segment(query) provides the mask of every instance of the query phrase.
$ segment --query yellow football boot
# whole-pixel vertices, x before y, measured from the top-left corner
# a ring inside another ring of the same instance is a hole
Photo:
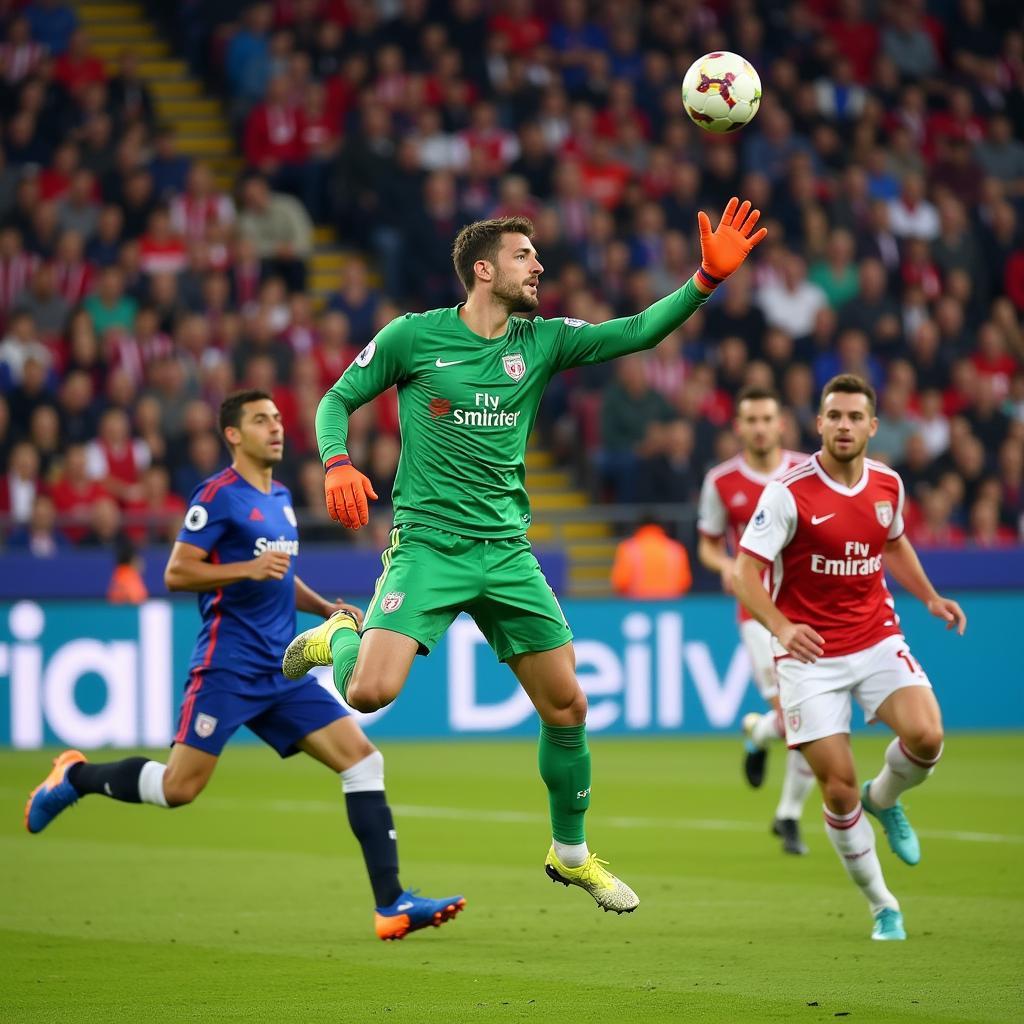
[[[348,629],[358,631],[357,623],[350,613],[342,609],[333,614],[322,624],[300,633],[289,643],[282,660],[282,672],[288,679],[299,679],[306,675],[315,666],[326,666],[332,664],[331,638],[340,629]]]
[[[605,912],[613,911],[619,914],[633,912],[639,904],[639,899],[630,887],[606,869],[606,861],[601,860],[591,853],[583,865],[572,868],[562,865],[552,845],[545,860],[545,871],[553,882],[560,882],[565,885],[576,885],[588,892]]]

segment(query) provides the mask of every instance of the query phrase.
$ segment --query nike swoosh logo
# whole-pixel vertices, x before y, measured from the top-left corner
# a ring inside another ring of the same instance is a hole
[[[413,908],[414,904],[410,902],[408,903],[399,904],[396,909],[399,911],[404,911]]]
[[[448,361],[444,361],[439,358],[436,360],[435,367],[442,368],[450,366],[457,365],[466,361],[467,360]]]
[[[811,520],[811,525],[819,525],[834,517],[837,513],[831,513],[823,516],[812,515]]]

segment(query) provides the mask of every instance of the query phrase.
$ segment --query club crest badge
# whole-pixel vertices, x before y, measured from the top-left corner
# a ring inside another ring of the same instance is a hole
[[[381,609],[384,614],[388,614],[392,613],[400,608],[406,596],[404,592],[389,592],[383,598],[381,602]]]
[[[197,715],[194,725],[195,733],[202,738],[207,738],[214,732],[218,723],[218,719],[205,713],[201,713]]]
[[[889,501],[880,501],[875,503],[875,510],[877,520],[882,527],[886,528],[890,527],[894,519],[894,512],[892,503]]]
[[[801,716],[799,710],[794,711],[789,713],[787,717],[789,729],[793,732],[798,732],[801,724]]]
[[[525,361],[522,353],[515,353],[502,356],[504,370],[513,380],[517,382],[522,379],[526,371]]]

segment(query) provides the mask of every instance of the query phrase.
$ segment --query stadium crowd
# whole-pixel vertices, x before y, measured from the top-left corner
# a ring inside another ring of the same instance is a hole
[[[900,469],[907,484],[909,534],[920,546],[992,546],[1021,542],[1024,528],[1024,16],[1014,3],[829,0],[697,2],[478,0],[286,0],[248,5],[194,0],[160,12],[191,62],[225,95],[247,169],[231,195],[218,190],[209,168],[177,155],[173,127],[161,125],[130,50],[110,76],[67,6],[55,0],[0,3],[0,509],[8,545],[48,555],[68,545],[107,544],[126,532],[139,542],[173,537],[190,490],[226,460],[212,412],[225,394],[241,384],[271,390],[287,422],[289,456],[281,474],[309,519],[324,515],[312,416],[319,398],[376,330],[401,311],[453,304],[461,297],[448,249],[464,221],[512,213],[532,216],[544,271],[540,313],[598,321],[635,312],[682,284],[697,265],[696,210],[717,211],[735,193],[759,205],[770,233],[751,263],[655,351],[564,375],[552,383],[540,425],[549,445],[580,472],[597,499],[622,503],[693,502],[706,468],[736,451],[729,427],[734,394],[747,383],[775,387],[785,400],[787,447],[814,450],[816,391],[834,372],[858,371],[878,387],[880,428],[872,452]],[[694,57],[720,47],[743,53],[761,73],[765,98],[754,124],[733,136],[708,137],[685,118],[678,85]],[[393,393],[352,418],[352,455],[387,503],[399,453]],[[315,222],[333,225],[351,256],[327,305],[318,309],[304,290]]]

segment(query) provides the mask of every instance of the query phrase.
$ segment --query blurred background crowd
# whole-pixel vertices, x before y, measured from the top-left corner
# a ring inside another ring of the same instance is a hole
[[[543,442],[597,502],[644,505],[694,502],[706,468],[736,452],[730,428],[734,394],[747,383],[776,387],[786,404],[786,447],[814,451],[817,390],[836,371],[862,372],[878,387],[880,428],[872,452],[899,469],[907,483],[909,536],[922,546],[1019,544],[1024,534],[1024,15],[1019,2],[899,0],[720,0],[551,0],[284,0],[258,4],[189,0],[149,8],[208,89],[223,97],[246,171],[225,189],[205,165],[177,153],[173,124],[160,124],[130,47],[113,65],[96,57],[71,5],[54,0],[0,3],[0,516],[5,545],[47,555],[72,545],[105,545],[126,534],[138,543],[173,538],[191,488],[226,461],[214,421],[218,401],[236,386],[260,386],[274,393],[288,427],[288,457],[280,473],[308,521],[322,516],[322,479],[311,420],[318,400],[377,329],[401,312],[454,304],[462,297],[450,263],[450,241],[465,221],[514,213],[533,217],[543,273],[540,313],[600,321],[637,312],[684,282],[697,266],[696,210],[718,211],[734,193],[759,205],[770,235],[744,270],[656,351],[564,375],[552,383],[538,427]],[[714,48],[739,51],[760,71],[765,99],[753,125],[734,135],[711,138],[687,121],[678,88],[688,64]],[[384,396],[353,419],[352,456],[387,502],[399,452],[394,394]],[[331,225],[350,256],[324,303],[305,290],[316,224]]]

